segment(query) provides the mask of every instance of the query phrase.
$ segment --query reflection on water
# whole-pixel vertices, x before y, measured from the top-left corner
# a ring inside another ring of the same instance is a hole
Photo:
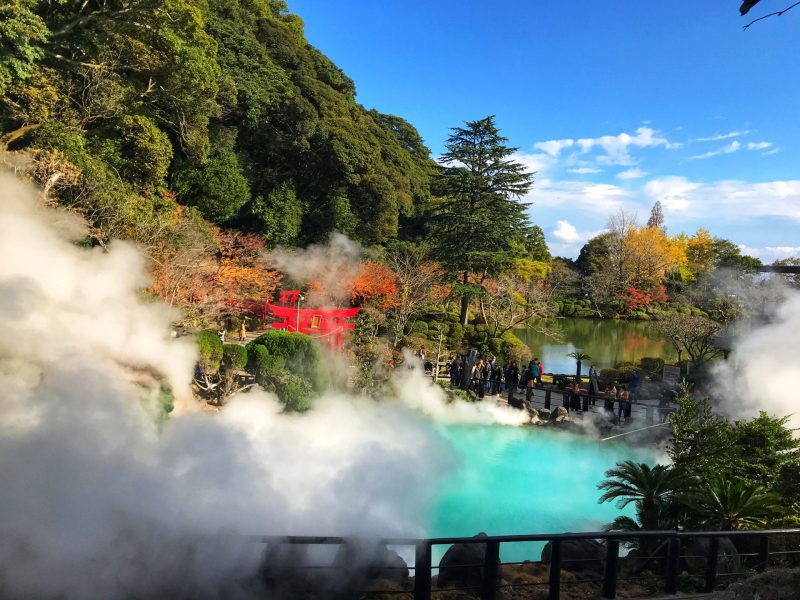
[[[632,507],[622,512],[613,503],[597,504],[599,493],[597,485],[603,478],[605,471],[621,460],[632,459],[655,464],[658,456],[655,451],[628,446],[622,443],[599,442],[598,438],[545,430],[540,427],[438,426],[461,458],[461,463],[443,482],[442,493],[429,527],[430,536],[472,536],[481,531],[493,535],[597,531],[620,514],[632,514]],[[503,546],[503,560],[538,559],[543,544],[516,544]],[[438,558],[445,549],[439,547]]]
[[[677,356],[672,346],[650,322],[566,318],[560,319],[542,320],[533,324],[532,328],[514,331],[516,335],[531,348],[532,352],[542,361],[546,372],[561,373],[575,373],[575,361],[566,355],[578,349],[592,356],[592,362],[598,369],[615,366],[618,362],[629,361],[636,361],[644,357],[660,357],[670,362],[676,360]],[[539,331],[543,329],[556,330],[560,335],[561,340],[555,340]],[[582,368],[585,373],[588,369],[588,364]]]

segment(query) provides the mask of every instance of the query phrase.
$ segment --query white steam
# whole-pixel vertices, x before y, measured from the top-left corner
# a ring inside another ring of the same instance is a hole
[[[722,400],[722,409],[734,418],[753,417],[763,410],[774,416],[782,417],[791,415],[790,424],[796,428],[800,428],[800,411],[795,392],[800,375],[800,294],[786,290],[786,299],[778,305],[769,323],[755,327],[750,331],[737,338],[728,359],[717,363],[714,371],[716,387],[711,393]]]
[[[173,315],[160,304],[144,301],[138,291],[148,282],[142,260],[128,243],[113,242],[108,252],[82,249],[71,242],[60,214],[37,208],[32,192],[9,177],[0,182],[0,409],[0,597],[72,598],[169,597],[232,597],[239,582],[255,571],[262,547],[243,541],[242,534],[423,535],[423,515],[450,460],[450,451],[421,417],[397,404],[327,396],[312,413],[301,417],[283,415],[274,399],[263,392],[239,396],[219,414],[190,410],[156,427],[142,400],[147,385],[166,378],[177,393],[186,390],[195,357],[192,341],[170,339],[167,333]]]
[[[301,249],[279,249],[270,253],[268,257],[273,264],[295,281],[302,284],[312,284],[306,295],[305,303],[309,306],[318,308],[348,305],[353,281],[358,277],[362,252],[361,246],[341,233],[333,232],[326,244],[317,244]]]

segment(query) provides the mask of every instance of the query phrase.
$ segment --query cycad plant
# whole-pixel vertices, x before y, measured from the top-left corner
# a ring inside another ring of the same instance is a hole
[[[670,502],[683,493],[692,480],[680,472],[663,465],[655,465],[652,469],[649,465],[628,460],[618,463],[616,467],[605,472],[606,479],[597,486],[605,492],[597,502],[601,503],[617,499],[618,507],[623,508],[632,503],[636,503],[639,524],[627,517],[621,517],[613,522],[628,530],[635,525],[638,530],[658,530],[666,524]]]
[[[578,351],[571,352],[567,355],[577,361],[576,378],[576,383],[580,383],[581,377],[582,362],[591,360],[591,356],[588,354],[578,350]]]
[[[715,475],[708,479],[697,491],[686,498],[687,505],[696,512],[703,525],[710,528],[720,530],[735,530],[759,528],[765,526],[769,519],[780,517],[783,511],[780,503],[781,497],[761,486],[744,480]]]

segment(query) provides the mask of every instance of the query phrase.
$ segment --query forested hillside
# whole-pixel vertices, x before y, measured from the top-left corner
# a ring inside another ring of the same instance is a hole
[[[55,200],[77,207],[89,216],[99,241],[121,234],[153,246],[153,233],[197,217],[177,206],[193,206],[206,221],[260,234],[275,245],[317,241],[334,228],[365,243],[380,243],[397,234],[401,219],[413,216],[429,195],[429,178],[434,164],[417,131],[403,119],[367,110],[355,101],[355,84],[334,64],[305,40],[302,21],[280,0],[12,0],[0,6],[0,138],[4,150],[34,150],[33,172]]]

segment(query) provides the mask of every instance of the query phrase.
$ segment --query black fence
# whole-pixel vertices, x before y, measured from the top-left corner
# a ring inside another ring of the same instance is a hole
[[[254,540],[268,545],[265,561],[276,555],[275,548],[290,548],[280,556],[298,556],[293,547],[314,545],[348,547],[413,549],[413,566],[379,565],[377,570],[385,573],[398,568],[414,574],[392,588],[380,586],[386,581],[378,576],[370,586],[367,578],[340,577],[337,581],[358,581],[359,589],[348,588],[346,595],[339,593],[331,597],[383,598],[400,597],[427,600],[447,591],[465,592],[483,600],[492,600],[503,596],[503,589],[533,587],[547,589],[549,600],[559,600],[563,588],[572,585],[593,586],[594,597],[616,599],[619,584],[640,583],[639,591],[628,589],[625,595],[644,598],[653,595],[673,595],[684,592],[711,592],[737,579],[763,571],[773,566],[797,566],[800,562],[800,529],[776,529],[770,530],[695,532],[674,531],[608,532],[461,537],[424,539],[388,539],[370,542],[339,537],[259,537]],[[502,546],[530,542],[546,543],[549,548],[546,559],[502,563],[500,559]],[[338,560],[331,565],[288,564],[295,580],[310,581],[302,573],[323,570],[353,573],[360,561],[351,556],[345,560]],[[443,546],[475,549],[460,556],[472,556],[472,562],[445,563],[448,555],[436,566],[432,565],[433,548]],[[539,569],[545,575],[535,582],[501,577],[502,570],[524,565]],[[582,542],[592,544],[603,556],[576,557],[574,547]],[[571,573],[583,571],[579,563],[589,562],[601,567],[597,577],[575,577]],[[367,559],[361,559],[361,570],[375,572],[375,564],[369,563],[377,554],[371,550]],[[626,554],[620,550],[636,546],[637,551]],[[445,583],[443,576],[446,571],[449,575]]]

